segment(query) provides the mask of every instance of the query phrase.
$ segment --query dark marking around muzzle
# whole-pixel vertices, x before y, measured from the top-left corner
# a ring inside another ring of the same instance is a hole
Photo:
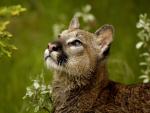
[[[57,61],[58,65],[62,65],[66,63],[68,58],[66,53],[65,53],[63,49],[63,45],[61,41],[57,40],[59,41],[55,41],[53,42],[48,44],[48,49],[51,55],[51,52],[55,51],[59,53],[58,54]]]

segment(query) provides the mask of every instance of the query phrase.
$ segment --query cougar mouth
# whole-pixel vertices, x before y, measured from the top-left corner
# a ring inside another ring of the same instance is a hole
[[[67,61],[67,55],[65,53],[61,52],[54,52],[56,51],[50,52],[47,48],[44,53],[44,57],[47,67],[51,68],[58,69],[58,67],[63,67]]]
[[[48,58],[50,58],[49,50],[47,48],[44,53],[44,58],[46,62]]]

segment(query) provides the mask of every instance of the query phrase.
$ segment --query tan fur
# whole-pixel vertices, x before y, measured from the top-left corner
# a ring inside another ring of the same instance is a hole
[[[67,63],[60,68],[56,67],[50,65],[50,67],[54,69],[53,82],[53,91],[54,109],[54,113],[150,113],[150,84],[129,85],[127,86],[116,83],[108,79],[107,66],[106,68],[107,62],[107,54],[105,53],[108,49],[112,41],[113,33],[113,29],[111,25],[107,25],[99,29],[95,34],[79,29],[79,24],[75,17],[71,23],[68,30],[66,30],[60,34],[59,40],[63,45],[63,49],[66,53],[68,55],[68,59]],[[82,41],[82,46],[76,47],[71,47],[66,43],[68,39],[71,39],[72,37],[77,38]]]

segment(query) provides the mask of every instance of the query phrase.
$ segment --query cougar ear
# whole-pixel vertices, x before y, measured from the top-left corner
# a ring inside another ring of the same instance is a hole
[[[80,24],[78,19],[79,18],[74,16],[71,21],[69,27],[70,30],[77,29],[79,29],[80,25]]]
[[[102,55],[105,56],[109,53],[110,46],[112,41],[113,41],[113,35],[114,29],[112,25],[105,25],[103,26],[96,31],[95,33],[97,37],[97,40],[96,40],[100,49],[99,48],[100,52],[99,51],[100,55],[101,57]]]

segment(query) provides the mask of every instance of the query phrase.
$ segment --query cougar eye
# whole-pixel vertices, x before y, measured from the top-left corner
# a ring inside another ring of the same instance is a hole
[[[75,40],[71,42],[68,44],[71,46],[78,46],[82,45],[82,42],[78,40]]]

